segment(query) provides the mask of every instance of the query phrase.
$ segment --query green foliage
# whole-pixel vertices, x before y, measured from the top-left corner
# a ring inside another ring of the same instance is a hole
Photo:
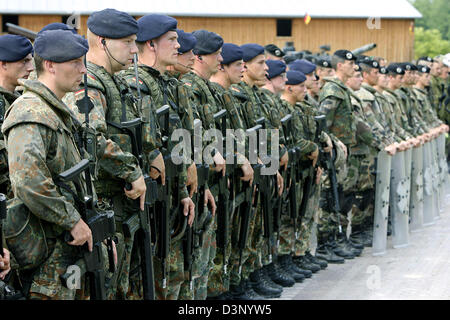
[[[420,26],[415,29],[415,58],[423,56],[428,56],[433,57],[440,54],[445,54],[450,52],[450,41],[442,39],[440,31],[436,29],[432,29],[426,30]]]
[[[450,40],[450,0],[409,0],[420,13],[422,14],[423,18],[416,20],[416,27],[422,27],[425,29],[436,29],[440,31],[442,38],[446,40]]]

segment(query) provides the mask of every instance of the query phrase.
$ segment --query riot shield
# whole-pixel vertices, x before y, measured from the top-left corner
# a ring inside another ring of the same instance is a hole
[[[389,155],[383,150],[378,153],[377,160],[376,176],[375,201],[373,231],[372,251],[372,255],[376,256],[384,254],[386,251],[388,217],[390,188],[391,162],[392,156]]]
[[[437,142],[438,152],[439,165],[440,171],[440,201],[439,205],[440,205],[441,212],[443,212],[446,202],[445,201],[447,193],[447,189],[446,186],[448,179],[447,180],[448,174],[448,169],[446,156],[445,149],[445,136],[444,134],[440,134],[436,141]]]
[[[423,225],[428,226],[434,224],[434,198],[432,180],[433,179],[432,174],[431,153],[431,149],[430,151],[431,146],[429,141],[422,146],[423,150],[423,168],[424,172],[423,179],[424,177],[423,187],[424,189],[423,194],[424,198],[423,207]]]
[[[391,172],[390,205],[390,212],[392,216],[392,233],[393,247],[398,248],[407,246],[409,242],[408,224],[409,220],[409,201],[407,181],[405,163],[405,152],[398,152],[392,157]]]
[[[431,148],[432,174],[433,178],[432,182],[434,198],[433,207],[434,219],[436,220],[440,219],[439,207],[440,197],[439,190],[440,192],[440,174],[438,162],[437,157],[438,157],[437,152],[436,141],[434,138],[431,142],[430,140]]]
[[[411,178],[410,217],[410,228],[411,232],[418,231],[423,228],[423,151],[423,147],[412,148]]]

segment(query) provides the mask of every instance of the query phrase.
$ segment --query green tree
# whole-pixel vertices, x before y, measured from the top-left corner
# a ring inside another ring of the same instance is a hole
[[[428,56],[433,57],[440,54],[445,54],[450,52],[450,41],[442,39],[440,31],[436,29],[432,29],[426,30],[420,26],[415,29],[415,57],[416,59],[422,56]]]
[[[436,29],[440,31],[442,38],[446,40],[450,40],[450,0],[409,0],[414,6],[422,15],[422,18],[416,20],[416,27],[422,27],[425,29]]]

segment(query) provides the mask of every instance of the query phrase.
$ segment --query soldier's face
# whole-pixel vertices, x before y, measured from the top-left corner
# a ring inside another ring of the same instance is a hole
[[[361,85],[363,81],[363,78],[360,71],[354,71],[354,75],[350,78],[348,79],[346,84],[347,84],[352,90],[357,91],[361,88]]]
[[[342,72],[348,77],[348,78],[353,76],[354,70],[354,61],[352,60],[345,60],[345,62],[341,63],[340,62]]]
[[[113,71],[117,72],[118,71],[126,69],[133,63],[134,54],[138,53],[138,49],[135,42],[136,38],[136,35],[131,35],[125,38],[117,39],[107,39],[106,42],[108,50],[114,59],[111,58],[109,59],[113,67]],[[114,60],[117,60],[126,66],[124,66]],[[106,52],[107,56],[109,54]]]
[[[431,68],[431,74],[436,76],[440,74],[441,69],[440,68],[440,63],[436,61],[432,63]]]
[[[305,82],[302,83],[297,85],[295,85],[291,86],[294,95],[295,95],[297,102],[299,102],[303,101],[307,92],[306,89]]]
[[[153,41],[156,52],[157,59],[159,64],[165,66],[163,67],[171,66],[176,64],[178,60],[178,50],[180,46],[177,40],[178,38],[176,31],[168,31],[168,32],[159,37],[157,40]]]
[[[257,56],[251,60],[246,62],[246,74],[254,81],[260,81],[265,82],[265,79],[268,68],[265,62],[265,56],[263,55],[259,55]]]
[[[374,68],[370,69],[369,78],[370,85],[376,85],[378,81],[379,73],[378,69],[372,69]]]
[[[313,82],[312,80],[312,85],[310,89],[311,93],[315,95],[319,95],[318,94],[320,90],[320,82],[318,80],[314,80]]]
[[[205,55],[202,56],[202,59],[205,64],[205,66],[210,70],[208,70],[210,74],[214,74],[217,73],[219,65],[223,62],[223,58],[221,54],[221,49],[219,49],[219,50],[211,54]]]
[[[239,83],[242,79],[244,70],[244,65],[243,60],[239,60],[233,62],[228,65],[224,66],[225,71],[228,75],[231,84],[235,84]]]
[[[380,74],[378,79],[378,83],[377,83],[379,87],[381,87],[383,89],[387,88],[389,81],[389,79],[387,75],[385,74]]]
[[[305,74],[306,78],[305,84],[307,89],[311,89],[314,79],[315,81],[315,76],[314,72],[312,73],[306,75]]]
[[[441,73],[440,77],[445,80],[447,79],[449,75],[448,76],[449,71],[449,67],[448,67],[444,65],[441,69]]]
[[[418,81],[422,83],[422,85],[426,87],[427,86],[429,86],[430,82],[430,74],[428,73],[421,73],[419,77]]]
[[[88,71],[87,70],[84,64],[84,56],[79,58],[62,63],[53,63],[54,74],[55,78],[55,82],[58,86],[59,90],[64,93],[71,92],[78,90],[84,74]]]
[[[195,56],[192,50],[189,51],[178,55],[177,62],[174,69],[184,74],[189,72],[191,71],[195,61]]]
[[[392,85],[392,86],[397,88],[400,87],[403,81],[403,75],[394,75],[396,76],[391,76],[390,78],[390,82]]]
[[[7,82],[17,86],[18,84],[17,79],[27,79],[29,75],[34,69],[34,67],[31,54],[28,54],[24,59],[14,62],[3,62],[1,68],[6,72],[3,72],[5,79]]]
[[[282,73],[282,74],[271,79],[270,80],[276,94],[280,93],[284,91],[286,85],[285,83],[287,79],[286,74],[287,73]]]

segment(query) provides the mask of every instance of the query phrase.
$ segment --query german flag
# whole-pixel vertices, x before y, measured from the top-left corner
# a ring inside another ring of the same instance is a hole
[[[310,23],[311,19],[310,15],[307,13],[306,12],[304,19],[305,24],[308,25]]]

